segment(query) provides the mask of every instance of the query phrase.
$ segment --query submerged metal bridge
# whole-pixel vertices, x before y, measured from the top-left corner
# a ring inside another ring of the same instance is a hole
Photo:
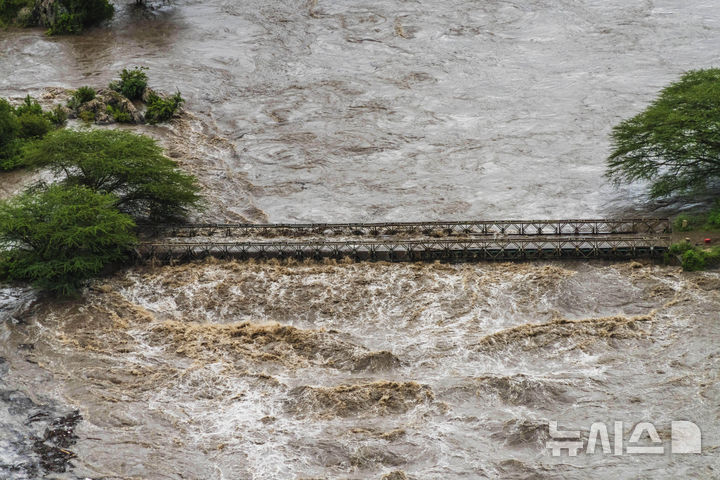
[[[337,224],[189,224],[146,226],[137,249],[139,260],[184,261],[206,257],[249,259],[253,258],[336,259],[403,261],[450,261],[515,260],[549,258],[629,258],[661,256],[670,245],[671,226],[668,219],[642,218],[636,219],[562,220],[518,220],[496,221],[351,223]]]

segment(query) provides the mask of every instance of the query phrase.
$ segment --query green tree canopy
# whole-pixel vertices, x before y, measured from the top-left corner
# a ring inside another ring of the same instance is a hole
[[[48,166],[60,177],[64,185],[82,185],[101,193],[111,194],[116,197],[115,206],[121,211],[142,220],[165,221],[181,218],[200,203],[199,187],[194,177],[179,170],[176,163],[163,155],[162,150],[152,138],[120,130],[103,130],[83,131],[59,130],[50,134],[27,150],[25,161],[34,166]]]
[[[0,159],[5,158],[9,155],[13,142],[16,138],[20,130],[20,124],[16,116],[12,105],[4,99],[0,98]]]
[[[54,185],[40,192],[27,192],[8,201],[0,203],[0,278],[11,281],[23,281],[53,292],[65,295],[75,292],[84,281],[98,273],[109,264],[123,259],[137,240],[133,232],[134,222],[130,217],[117,211],[114,205],[117,199],[110,195],[96,193],[86,187]]]
[[[707,69],[687,72],[681,79],[662,90],[658,98],[642,112],[614,127],[612,132],[613,150],[608,160],[607,175],[617,182],[631,182],[639,180],[651,181],[651,197],[666,196],[675,193],[687,193],[704,189],[711,183],[720,179],[720,69]]]

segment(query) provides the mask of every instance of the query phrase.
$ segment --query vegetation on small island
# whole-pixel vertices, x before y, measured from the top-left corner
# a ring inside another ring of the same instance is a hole
[[[608,160],[607,175],[617,183],[645,181],[650,183],[649,193],[651,198],[667,197],[680,195],[687,196],[711,193],[720,187],[720,69],[714,68],[687,72],[676,82],[663,89],[658,97],[644,111],[614,127],[612,132],[613,150]],[[689,271],[717,265],[718,248],[703,248],[684,241],[673,246],[669,253],[680,257],[684,268]],[[682,214],[675,218],[674,227],[675,231],[712,231],[720,229],[720,202],[707,214]]]
[[[148,78],[145,72],[147,68],[143,67],[136,67],[131,70],[123,69],[120,75],[120,79],[113,81],[109,84],[109,88],[121,94],[129,100],[140,100],[145,92],[147,87]]]
[[[40,26],[47,28],[48,35],[73,34],[79,34],[86,28],[97,25],[113,17],[114,7],[106,0],[0,0],[0,26],[13,25],[24,27]]]
[[[148,107],[145,116],[146,121],[151,124],[155,124],[167,121],[173,117],[184,101],[179,92],[168,98],[163,98],[152,92],[148,95]]]
[[[88,123],[106,124],[111,122],[124,123],[144,123],[155,124],[168,121],[177,114],[184,101],[179,92],[171,96],[162,96],[148,87],[148,79],[145,67],[137,67],[130,69],[123,69],[120,74],[120,78],[111,82],[107,88],[94,89],[90,87],[80,87],[66,103],[72,115]],[[144,115],[137,105],[143,103],[147,106]]]
[[[179,92],[171,96],[160,95],[147,86],[147,76],[144,67],[137,67],[130,70],[124,68],[118,81],[111,82],[110,87],[96,89],[90,86],[83,86],[71,92],[65,106],[57,104],[52,110],[44,111],[37,100],[28,95],[20,105],[15,107],[6,100],[0,98],[0,171],[26,167],[28,160],[24,152],[26,147],[42,138],[51,131],[65,126],[68,118],[81,120],[84,124],[109,124],[114,122],[132,124],[144,123],[155,124],[168,121],[177,114],[184,101]],[[141,102],[146,103],[146,109],[143,115]],[[138,105],[132,101],[125,94],[130,95]]]

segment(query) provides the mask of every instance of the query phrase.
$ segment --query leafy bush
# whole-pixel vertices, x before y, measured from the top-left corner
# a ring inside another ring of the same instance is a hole
[[[690,216],[686,214],[679,214],[675,219],[673,223],[673,229],[677,231],[688,231],[692,230],[691,221],[692,220]]]
[[[68,115],[64,108],[60,105],[56,105],[54,109],[50,111],[46,111],[44,114],[51,123],[57,127],[61,127],[65,125],[67,121]]]
[[[34,4],[34,0],[0,0],[0,26],[13,23],[20,12],[24,8],[32,8]]]
[[[706,266],[706,261],[705,256],[703,252],[695,249],[690,249],[682,254],[682,266],[685,271],[696,271],[703,270]]]
[[[707,217],[706,222],[706,227],[710,229],[720,228],[720,201],[716,201],[715,205],[710,211]]]
[[[135,224],[130,217],[117,211],[114,207],[116,200],[112,195],[99,194],[86,187],[54,185],[39,192],[27,192],[9,201],[0,203],[0,278],[17,282],[26,282],[55,293],[66,295],[76,292],[86,280],[102,271],[107,265],[125,258],[130,248],[137,242],[132,230]]]
[[[153,93],[150,94],[148,100],[148,107],[144,117],[148,123],[153,124],[169,120],[175,113],[184,101],[179,92],[169,98],[163,98]]]
[[[0,171],[6,170],[11,170],[25,166],[21,153],[21,149],[24,142],[21,140],[16,138],[0,148]]]
[[[91,87],[87,86],[83,86],[74,91],[73,97],[76,98],[79,103],[82,104],[92,100],[96,97],[96,91]]]
[[[672,244],[668,250],[670,254],[676,255],[680,255],[684,253],[689,250],[692,250],[694,247],[688,242],[684,241],[678,243]]]
[[[117,208],[139,219],[160,221],[180,219],[200,203],[199,187],[194,177],[179,170],[176,163],[164,156],[156,141],[148,137],[118,130],[73,131],[62,129],[49,134],[42,140],[33,144],[25,153],[28,163],[37,166],[48,166],[67,185],[82,185],[104,194],[115,195]]]
[[[81,32],[84,28],[95,25],[111,18],[114,12],[114,7],[106,0],[60,0],[54,4],[56,22],[49,27],[48,34],[52,35],[61,34],[76,34]]]
[[[22,146],[26,141],[42,137],[54,127],[50,119],[55,117],[57,113],[49,112],[43,112],[38,102],[28,95],[20,106],[13,108],[5,99],[0,99],[0,170],[8,170],[24,166],[24,161],[20,154]],[[61,120],[58,116],[57,121]]]
[[[120,93],[127,98],[131,100],[136,100],[141,99],[146,88],[148,78],[144,71],[146,67],[136,67],[131,70],[123,69],[120,75],[120,80],[111,82],[109,85],[110,88]]]
[[[96,117],[96,116],[95,112],[88,110],[81,112],[77,115],[81,120],[87,123],[91,123],[95,121]]]
[[[13,107],[4,99],[0,99],[0,150],[14,140],[19,132],[20,126]]]
[[[82,20],[80,15],[70,13],[66,11],[56,11],[55,16],[55,23],[53,23],[47,31],[48,36],[49,35],[78,34],[82,31]],[[56,9],[58,4],[56,2]]]
[[[130,113],[117,107],[111,105],[107,105],[106,112],[111,115],[116,122],[123,123],[133,123],[134,119]]]
[[[24,139],[31,139],[40,138],[49,132],[53,127],[52,123],[42,114],[36,114],[26,113],[17,117],[20,125],[20,130],[17,137]]]
[[[25,114],[42,115],[42,108],[36,100],[28,94],[24,99],[22,104],[15,108],[15,113],[18,117]]]
[[[17,138],[20,131],[20,124],[12,106],[5,99],[0,99],[0,170],[8,170],[19,167],[20,161],[17,157],[20,150],[20,143]]]
[[[706,262],[707,266],[716,266],[720,264],[720,246],[716,246],[711,249],[705,252]]]

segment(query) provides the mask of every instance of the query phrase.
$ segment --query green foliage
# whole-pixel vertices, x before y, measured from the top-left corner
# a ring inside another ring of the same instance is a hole
[[[687,251],[695,248],[688,242],[683,241],[678,243],[672,244],[669,249],[669,253],[675,255],[681,255]]]
[[[2,152],[17,136],[20,129],[20,125],[14,111],[14,108],[4,99],[0,98],[0,157],[2,157]]]
[[[18,138],[21,126],[14,109],[5,99],[0,99],[0,170],[10,170],[21,166],[21,160],[19,157],[21,142]]]
[[[112,130],[79,131],[59,130],[48,135],[41,141],[35,143],[26,151],[26,159],[31,165],[48,166],[67,185],[82,185],[102,193],[111,194],[117,197],[116,206],[122,211],[140,219],[155,221],[178,220],[200,203],[199,187],[194,177],[179,171],[176,163],[164,156],[161,149],[153,139],[125,131]]]
[[[111,115],[116,122],[121,123],[133,123],[134,119],[130,113],[120,108],[111,105],[107,105],[107,113]]]
[[[53,127],[52,123],[42,114],[26,113],[18,116],[18,121],[20,125],[20,129],[18,137],[22,139],[32,139],[41,138],[50,131]]]
[[[708,214],[706,221],[706,228],[711,229],[715,229],[720,228],[720,201],[716,201],[714,206]]]
[[[85,111],[79,113],[78,116],[81,120],[87,123],[91,123],[95,121],[96,117],[96,116],[95,112],[89,110],[85,110]]]
[[[705,256],[701,250],[691,249],[684,252],[681,257],[682,259],[682,266],[685,271],[697,271],[705,269],[706,265],[706,261]]]
[[[145,116],[146,121],[151,124],[167,121],[172,117],[184,101],[179,92],[169,98],[163,98],[153,93],[150,94],[148,100],[148,107]]]
[[[86,280],[99,273],[110,264],[124,259],[137,240],[132,232],[135,224],[130,217],[117,211],[114,207],[116,199],[110,195],[99,194],[81,186],[65,186],[55,185],[39,192],[27,192],[9,201],[0,203],[0,278],[17,282],[28,282],[40,288],[62,295],[74,294]]]
[[[40,138],[53,129],[54,123],[58,125],[65,122],[66,114],[59,105],[55,110],[48,112],[43,112],[41,107],[37,101],[28,95],[19,107],[13,108],[5,99],[0,99],[0,170],[8,170],[24,166],[24,161],[20,154],[23,144],[27,141]]]
[[[39,104],[34,98],[29,95],[27,95],[24,99],[22,104],[15,108],[15,114],[19,117],[25,114],[40,115],[43,113],[42,108]]]
[[[146,68],[144,67],[136,67],[131,70],[123,69],[120,75],[120,80],[111,82],[109,85],[110,88],[120,93],[127,98],[131,100],[136,100],[141,99],[146,88],[148,79],[145,72]]]
[[[667,263],[672,255],[679,257],[684,271],[696,271],[703,270],[709,267],[720,265],[720,245],[709,249],[705,249],[694,246],[690,243],[685,241],[671,245],[665,258]]]
[[[46,117],[54,126],[59,127],[64,126],[67,122],[68,115],[64,108],[60,105],[56,105],[53,109],[44,113]]]
[[[56,20],[54,24],[49,27],[48,34],[52,35],[61,34],[75,34],[80,33],[83,29],[100,23],[111,18],[114,12],[114,7],[106,0],[59,0],[55,5],[55,16]]]
[[[720,246],[716,246],[707,251],[706,249],[705,254],[706,262],[707,266],[716,266],[720,265]]]
[[[68,98],[67,103],[67,107],[75,112],[81,104],[78,100],[74,95],[73,95]]]
[[[73,98],[75,98],[79,104],[82,104],[92,100],[96,97],[96,91],[92,87],[88,86],[82,86],[76,90],[73,94]]]
[[[662,90],[658,98],[645,110],[631,119],[623,121],[613,129],[612,136],[614,148],[608,160],[607,176],[618,182],[631,182],[639,180],[651,181],[650,193],[653,198],[678,193],[687,193],[703,189],[720,178],[720,68],[687,72],[681,79]]]
[[[13,23],[15,22],[20,12],[23,8],[27,8],[32,9],[35,0],[0,0],[0,26]]]
[[[675,219],[673,223],[673,229],[676,231],[690,231],[693,229],[692,224],[692,219],[689,215],[685,214],[679,214]]]
[[[82,20],[80,15],[70,13],[64,10],[55,12],[55,21],[47,31],[47,35],[79,34],[82,30]],[[59,8],[57,3],[55,9]]]
[[[0,148],[0,171],[4,171],[11,170],[25,166],[21,153],[21,149],[24,141],[17,138],[11,141],[7,144]]]

